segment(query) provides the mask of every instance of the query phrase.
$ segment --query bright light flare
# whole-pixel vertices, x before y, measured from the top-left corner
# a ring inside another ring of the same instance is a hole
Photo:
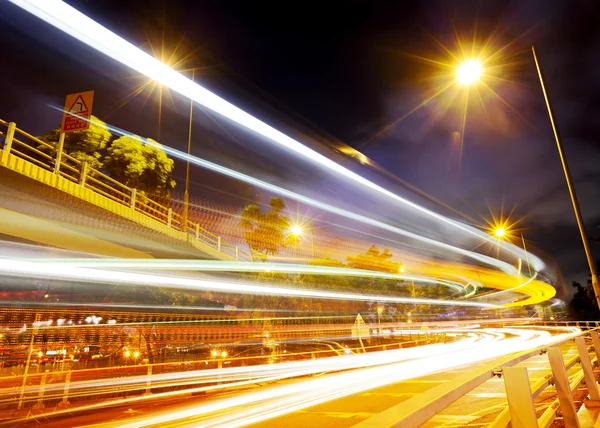
[[[473,59],[472,60],[468,60],[459,65],[456,70],[456,78],[458,83],[463,86],[469,86],[475,83],[480,80],[483,70],[482,64],[479,60]]]
[[[291,230],[291,232],[294,236],[298,237],[302,235],[303,234],[303,230],[301,226],[297,225],[294,225]]]
[[[500,228],[495,229],[494,234],[496,237],[501,238],[505,236],[505,232],[506,233],[504,228],[500,227]]]

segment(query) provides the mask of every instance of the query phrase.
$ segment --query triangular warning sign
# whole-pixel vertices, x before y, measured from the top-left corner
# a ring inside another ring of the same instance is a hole
[[[361,315],[359,314],[358,313],[354,325],[357,326],[361,326],[365,324],[363,319]]]
[[[72,106],[70,108],[68,113],[72,114],[76,114],[78,115],[88,113],[88,108],[84,101],[82,96],[80,94],[76,99]]]

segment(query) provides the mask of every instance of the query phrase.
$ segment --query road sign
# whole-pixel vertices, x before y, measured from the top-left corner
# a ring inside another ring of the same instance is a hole
[[[351,329],[352,337],[353,339],[370,338],[370,331],[369,326],[366,325],[361,315],[358,314],[354,323]]]
[[[94,95],[94,91],[89,91],[67,95],[65,102],[63,117],[61,125],[61,132],[65,133],[70,132],[84,130],[89,128]]]

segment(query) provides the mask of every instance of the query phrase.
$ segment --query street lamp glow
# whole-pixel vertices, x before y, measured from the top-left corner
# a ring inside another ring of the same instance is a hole
[[[496,237],[501,238],[505,236],[506,232],[504,228],[500,227],[495,229],[494,233]]]
[[[476,60],[467,60],[458,66],[456,72],[456,76],[458,83],[464,86],[468,86],[476,82],[480,79],[482,72],[483,68],[480,61]]]
[[[303,231],[302,227],[298,225],[296,225],[292,227],[291,232],[294,236],[298,236],[297,237],[302,235]]]

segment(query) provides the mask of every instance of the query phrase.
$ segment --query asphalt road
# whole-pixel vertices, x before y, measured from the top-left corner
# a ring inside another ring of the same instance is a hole
[[[284,414],[248,426],[259,427],[348,427],[354,425],[437,386],[480,367],[488,361],[411,379],[378,388],[371,389],[302,409],[273,409],[273,414]],[[146,420],[141,426],[166,426],[159,423],[148,425],[151,417],[178,413],[185,416],[168,423],[168,426],[215,426],[221,416],[245,411],[246,405],[232,406],[211,413],[193,414],[194,406],[206,406],[224,399],[232,399],[245,393],[274,390],[281,385],[300,383],[311,377],[276,382],[271,384],[259,383],[244,388],[196,396],[188,396],[182,399],[152,400],[142,403],[111,407],[96,413],[82,414],[58,418],[47,421],[37,420],[35,425],[54,427],[73,426],[95,426],[99,427],[120,426],[129,422],[138,427],[135,421]],[[442,411],[423,426],[428,427],[457,427],[461,426],[478,427],[487,426],[506,406],[503,379],[492,378]],[[528,368],[531,384],[550,373],[546,355],[537,355],[517,364]],[[552,402],[551,391],[536,398],[536,406],[540,413]],[[577,351],[573,342],[560,346],[566,361],[572,358]],[[324,374],[322,379],[336,381],[335,374]],[[570,370],[569,376],[578,370],[580,366],[576,365]],[[34,426],[33,421],[20,426]],[[581,399],[581,393],[576,397]]]

